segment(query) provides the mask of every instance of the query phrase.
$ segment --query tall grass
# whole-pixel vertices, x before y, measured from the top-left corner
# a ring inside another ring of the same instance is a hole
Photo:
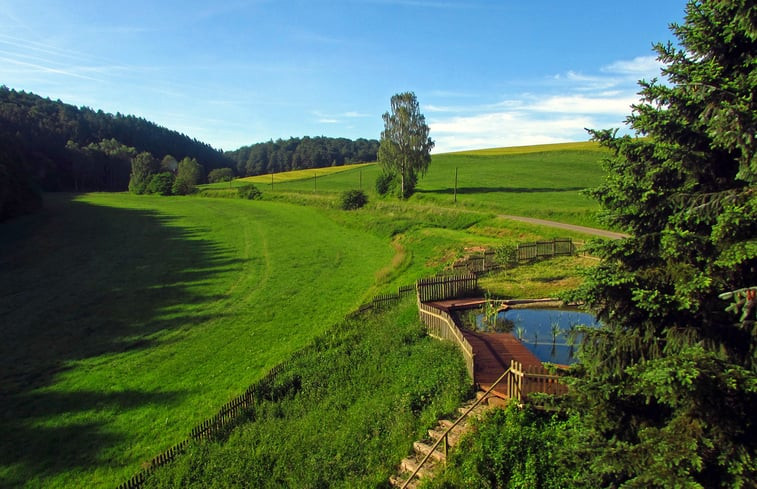
[[[146,486],[150,488],[269,487],[310,488],[319,487],[351,488],[384,486],[400,460],[411,450],[413,441],[434,424],[437,417],[452,412],[469,393],[467,374],[462,359],[454,345],[430,339],[419,323],[413,299],[406,301],[397,309],[377,317],[362,317],[344,321],[317,339],[313,345],[293,357],[292,362],[278,377],[272,388],[276,395],[259,401],[250,411],[248,421],[237,427],[225,441],[196,444],[188,453],[156,472]]]

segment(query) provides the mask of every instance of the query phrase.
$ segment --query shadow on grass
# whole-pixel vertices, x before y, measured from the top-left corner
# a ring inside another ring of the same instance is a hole
[[[124,442],[123,436],[87,419],[87,413],[100,411],[117,413],[147,405],[164,406],[166,410],[180,402],[186,391],[166,391],[160,386],[145,386],[143,391],[115,385],[105,391],[87,389],[62,391],[55,387],[56,381],[79,361],[149,349],[162,342],[160,332],[182,331],[208,319],[191,313],[186,305],[206,303],[220,298],[201,294],[196,284],[209,279],[238,263],[219,245],[202,239],[201,231],[174,226],[173,218],[150,211],[97,206],[76,201],[69,196],[51,196],[44,212],[0,225],[0,367],[0,473],[11,474],[0,482],[3,487],[22,485],[25,477],[34,476],[40,479],[70,470],[81,471],[108,464],[100,458],[104,450]]]
[[[587,187],[557,187],[553,188],[527,187],[507,187],[501,186],[497,187],[493,186],[491,187],[462,187],[457,189],[457,194],[471,194],[494,193],[536,193],[559,192],[567,192],[584,190]],[[453,187],[448,188],[432,189],[416,189],[416,193],[437,194],[447,194],[452,195],[455,191]]]

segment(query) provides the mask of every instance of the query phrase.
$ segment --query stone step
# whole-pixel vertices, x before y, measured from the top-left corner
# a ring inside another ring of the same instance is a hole
[[[458,442],[461,435],[461,431],[456,428],[448,434],[448,443],[450,447],[454,447]],[[444,431],[440,430],[429,429],[428,432],[429,438],[435,442],[437,440],[444,434]],[[440,443],[440,447],[442,446]]]
[[[459,437],[465,430],[465,425],[466,421],[464,420],[456,426],[451,430],[450,434]],[[441,431],[445,431],[451,427],[454,423],[454,421],[443,419],[439,421],[439,428]]]
[[[405,478],[398,476],[390,476],[390,484],[395,487],[400,488],[404,485],[407,478],[411,474],[406,474]],[[420,483],[420,479],[416,477],[406,486],[406,489],[414,489],[418,487]]]
[[[429,458],[443,463],[447,459],[443,451],[444,449],[442,444],[436,449],[432,451],[432,446],[422,442],[414,442],[413,446],[416,453],[423,457],[430,453],[431,454]],[[440,447],[442,451],[439,450]]]
[[[410,457],[403,459],[400,465],[402,471],[407,473],[408,476],[416,471],[419,465],[419,461],[414,457]],[[418,472],[416,476],[418,478],[423,478],[428,477],[431,473],[432,464],[428,461],[424,465]]]

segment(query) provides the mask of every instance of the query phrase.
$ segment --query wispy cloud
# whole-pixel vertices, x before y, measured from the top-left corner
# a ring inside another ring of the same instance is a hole
[[[638,57],[631,60],[619,60],[599,68],[598,73],[587,75],[572,71],[554,75],[549,83],[538,85],[538,91],[511,95],[492,102],[467,105],[430,103],[422,107],[428,115],[432,138],[436,140],[435,152],[442,152],[476,148],[582,140],[587,138],[585,128],[621,126],[631,110],[631,105],[638,102],[636,80],[642,77],[658,75],[661,65],[654,57]]]
[[[372,115],[355,111],[350,111],[338,113],[327,113],[315,110],[311,112],[315,116],[318,123],[331,124],[343,124],[347,123],[351,120],[362,118],[372,117]]]
[[[657,60],[655,56],[640,56],[630,60],[620,60],[612,63],[601,68],[601,72],[613,73],[638,77],[654,76],[659,75],[660,69],[664,66],[661,62]]]

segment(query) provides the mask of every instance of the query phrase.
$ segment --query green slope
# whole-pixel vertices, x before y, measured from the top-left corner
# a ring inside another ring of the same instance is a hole
[[[0,240],[0,309],[2,313],[0,360],[2,404],[0,455],[0,479],[2,487],[111,487],[130,477],[142,463],[185,437],[191,427],[215,413],[218,407],[357,306],[374,282],[374,272],[389,262],[394,252],[387,241],[369,233],[345,228],[311,209],[277,203],[210,199],[139,197],[125,194],[92,194],[77,198],[53,197],[42,214],[4,224]]]
[[[581,194],[581,190],[599,185],[605,176],[599,162],[609,154],[592,141],[546,145],[500,148],[433,155],[427,174],[420,179],[416,193],[409,202],[446,206],[554,220],[575,224],[600,227],[595,215],[598,209],[598,204]],[[370,199],[376,200],[375,181],[381,170],[377,163],[334,173],[320,174],[316,171],[305,171],[276,174],[274,184],[258,176],[260,189],[269,197],[288,195],[293,199],[314,203],[335,202],[337,193],[360,188],[369,194]],[[455,182],[457,172],[457,191]]]

